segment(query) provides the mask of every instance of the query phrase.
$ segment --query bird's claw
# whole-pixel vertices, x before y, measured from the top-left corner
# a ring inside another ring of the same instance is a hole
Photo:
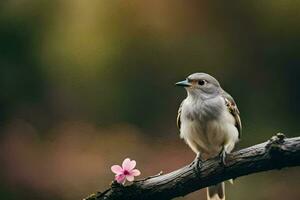
[[[195,165],[196,165],[196,167],[200,169],[202,167],[200,167],[202,163],[202,161],[200,155],[200,153],[199,155],[198,153],[196,157],[190,165],[190,166]]]
[[[192,163],[191,162],[190,167],[192,167],[195,173],[198,177],[201,177],[201,170],[202,160],[199,153],[198,153],[196,157]]]
[[[196,157],[190,165],[190,167],[194,165],[196,165],[198,169],[199,168],[200,168],[202,161],[200,155],[201,154],[197,154],[197,156]]]
[[[191,167],[195,164],[195,160],[193,160],[191,164],[188,166]]]
[[[221,165],[226,166],[227,165],[226,160],[227,154],[225,150],[224,149],[220,152],[219,156],[221,160]]]

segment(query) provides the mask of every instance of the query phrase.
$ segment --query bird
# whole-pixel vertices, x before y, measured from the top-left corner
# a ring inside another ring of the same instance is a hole
[[[180,86],[185,88],[187,92],[187,97],[182,102],[179,107],[177,119],[177,125],[180,132],[180,136],[197,155],[197,159],[201,162],[208,159],[220,156],[222,164],[226,165],[226,155],[232,151],[239,140],[241,135],[242,127],[239,110],[232,96],[223,90],[216,78],[206,73],[200,72],[189,75],[185,80],[176,83],[175,86]],[[225,200],[225,186],[224,182],[222,182],[207,188],[207,200]]]

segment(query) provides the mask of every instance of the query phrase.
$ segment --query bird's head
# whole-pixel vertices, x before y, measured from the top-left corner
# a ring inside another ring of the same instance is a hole
[[[176,83],[175,85],[184,87],[187,91],[188,95],[189,95],[193,98],[199,98],[202,100],[212,98],[220,94],[221,90],[222,90],[219,83],[215,78],[208,74],[204,73],[194,73],[185,78],[187,79]]]

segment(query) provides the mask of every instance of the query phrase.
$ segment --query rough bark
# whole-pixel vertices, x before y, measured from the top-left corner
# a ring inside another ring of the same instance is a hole
[[[129,185],[125,186],[113,182],[110,188],[103,192],[99,192],[88,197],[84,200],[169,200],[176,197],[183,196],[200,189],[230,179],[232,179],[254,173],[287,167],[298,166],[300,165],[300,137],[286,139],[284,135],[280,133],[272,137],[269,141],[240,150],[227,155],[226,160],[226,165],[223,165],[219,157],[202,162],[197,162],[196,158],[192,163],[175,171],[163,175],[161,174],[136,181]]]

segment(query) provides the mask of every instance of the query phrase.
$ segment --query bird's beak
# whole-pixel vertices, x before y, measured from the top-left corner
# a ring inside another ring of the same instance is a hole
[[[174,85],[179,86],[185,87],[189,87],[192,85],[186,80],[178,82]]]

